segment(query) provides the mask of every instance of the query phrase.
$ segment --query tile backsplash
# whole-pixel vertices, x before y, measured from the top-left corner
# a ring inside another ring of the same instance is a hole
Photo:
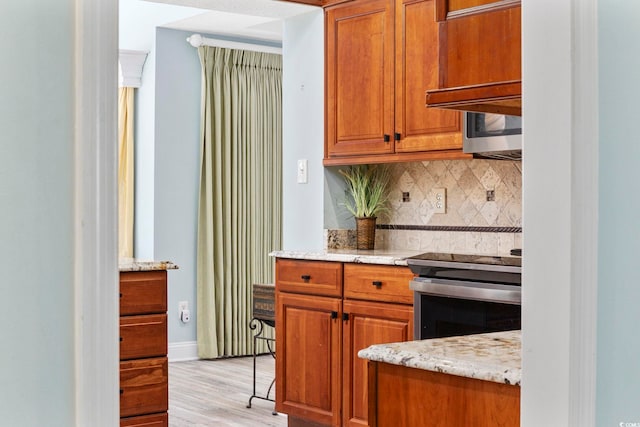
[[[508,253],[511,248],[522,247],[521,232],[510,232],[512,228],[522,226],[522,183],[521,162],[498,160],[473,159],[463,160],[398,163],[389,165],[391,174],[390,191],[390,210],[387,216],[378,219],[378,224],[387,224],[393,226],[416,226],[411,229],[377,229],[376,234],[376,249],[410,250],[486,254]],[[343,230],[327,230],[327,248],[349,247],[354,242],[350,232]],[[437,188],[446,188],[446,213],[435,213],[435,192]],[[498,230],[509,232],[494,232]]]
[[[521,163],[513,161],[475,159],[471,160],[439,161],[390,164],[391,179],[390,186],[391,210],[387,218],[381,218],[380,223],[413,225],[460,226],[521,227],[522,216]],[[434,213],[435,197],[433,188],[445,188],[447,200],[446,214]],[[487,201],[487,191],[494,191],[493,201]],[[409,201],[403,201],[403,193],[409,193]]]

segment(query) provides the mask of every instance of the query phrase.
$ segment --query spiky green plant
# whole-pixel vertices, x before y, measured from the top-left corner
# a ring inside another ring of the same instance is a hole
[[[344,204],[348,211],[357,218],[371,217],[375,217],[388,211],[388,196],[387,192],[390,176],[389,169],[383,165],[360,165],[356,166],[351,166],[346,170],[338,170],[345,178],[351,199],[347,199]]]

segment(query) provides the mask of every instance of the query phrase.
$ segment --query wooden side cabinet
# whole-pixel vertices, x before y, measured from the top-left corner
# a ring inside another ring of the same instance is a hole
[[[481,427],[518,427],[520,423],[520,387],[516,386],[395,365],[370,361],[368,365],[369,379],[369,418],[371,427],[414,427],[418,426],[426,427],[476,426]]]
[[[167,273],[163,271],[120,272],[120,427],[168,427],[168,374],[167,341]]]
[[[365,361],[357,357],[358,351],[373,344],[412,340],[413,322],[413,311],[409,281],[413,276],[407,267],[280,259],[276,260],[276,346],[278,350],[276,361],[276,410],[288,414],[290,427],[299,426],[367,426],[368,387]],[[326,296],[326,289],[336,288],[332,285],[338,286],[341,294]],[[306,287],[295,280],[303,276],[310,276]],[[313,277],[324,286],[314,286]]]
[[[438,87],[438,28],[435,19],[435,0],[356,0],[326,8],[326,124],[325,165],[421,160],[432,158],[462,158],[461,115],[457,112],[429,109],[425,107],[424,90]]]

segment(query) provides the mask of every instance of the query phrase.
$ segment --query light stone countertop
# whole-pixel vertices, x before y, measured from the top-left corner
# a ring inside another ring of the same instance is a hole
[[[341,249],[339,250],[329,250],[317,252],[301,251],[288,251],[290,250],[274,251],[268,255],[278,258],[300,259],[305,260],[328,261],[354,263],[393,265],[407,266],[406,258],[420,254],[421,252],[414,251],[380,250],[351,250]]]
[[[358,352],[358,356],[363,359],[471,378],[519,386],[521,379],[521,331],[508,331],[491,333],[432,339],[387,344],[373,345]]]
[[[179,267],[175,264],[169,261],[163,261],[145,260],[133,258],[120,258],[119,261],[119,272],[144,271],[156,271],[163,270],[178,269]]]

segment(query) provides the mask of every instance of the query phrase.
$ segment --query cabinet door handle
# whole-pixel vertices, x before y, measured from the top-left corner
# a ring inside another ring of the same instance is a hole
[[[349,314],[347,313],[343,313],[342,316],[342,320],[344,321],[348,321],[349,319]]]
[[[120,337],[119,340],[121,342],[123,342],[123,337]]]
[[[302,275],[301,278],[304,282],[309,282],[311,278],[311,276],[309,275]]]
[[[337,319],[338,317],[338,312],[336,311],[331,311],[331,319]]]
[[[384,142],[388,143],[389,141],[390,143],[390,135],[386,134],[384,134]]]
[[[373,280],[372,285],[378,288],[380,288],[382,286],[382,282],[380,281],[374,281]]]
[[[395,142],[396,141],[400,141],[401,137],[401,134],[397,132],[394,135]]]

